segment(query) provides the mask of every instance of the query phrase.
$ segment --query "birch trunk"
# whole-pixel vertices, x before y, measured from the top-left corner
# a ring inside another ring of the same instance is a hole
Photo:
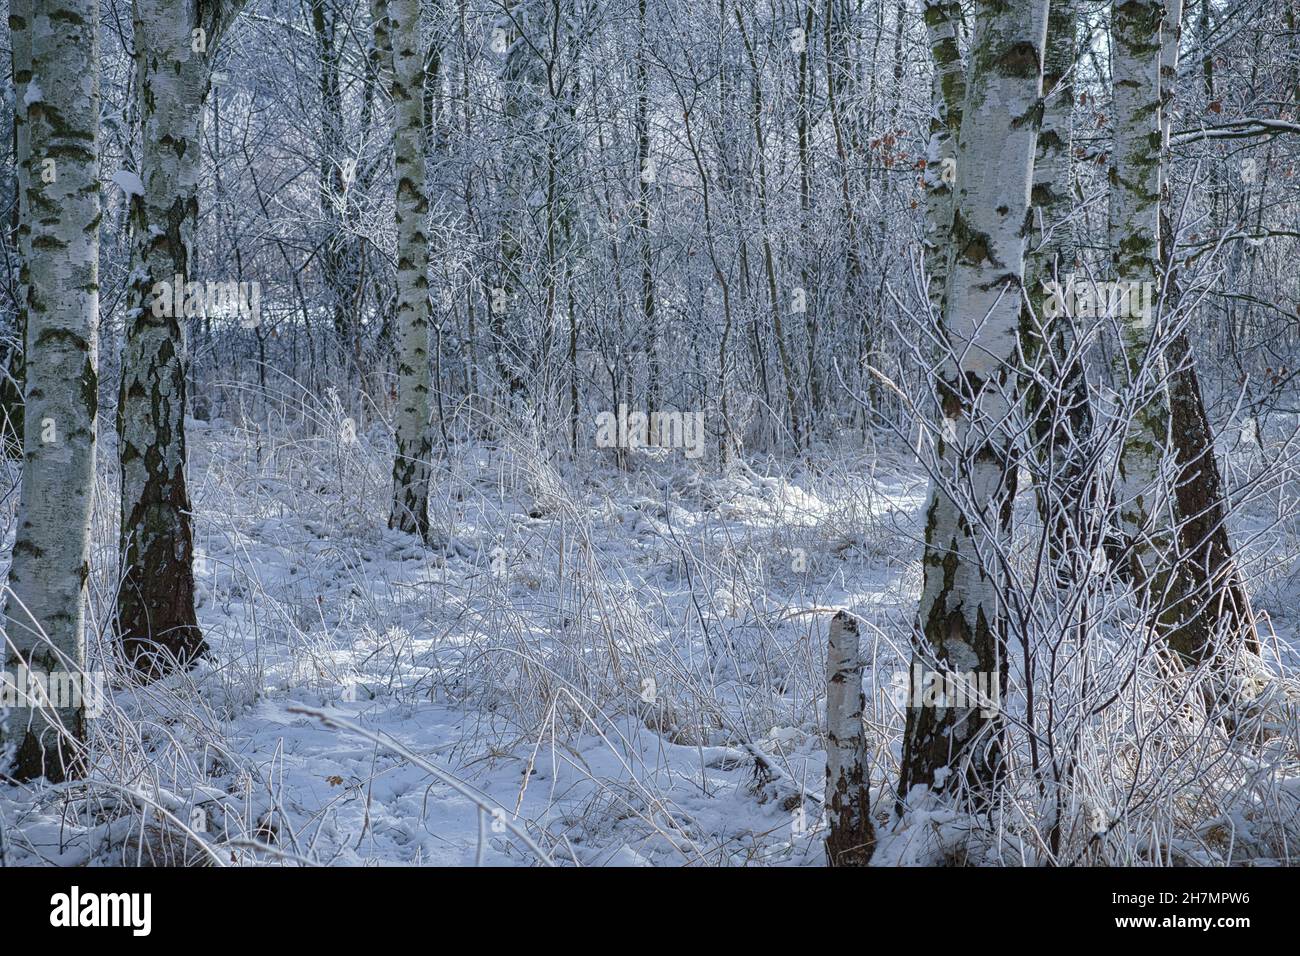
[[[15,322],[12,344],[7,343],[0,366],[0,440],[4,457],[18,459],[22,456],[24,359],[22,345],[25,336],[27,284],[29,275],[30,225],[27,191],[30,174],[30,138],[25,100],[31,73],[31,43],[30,24],[32,12],[32,0],[10,0],[9,17],[14,104],[14,151],[16,206],[16,245],[19,254],[17,284],[15,292]]]
[[[954,204],[953,178],[950,171],[955,169],[957,137],[962,120],[962,109],[965,96],[965,71],[957,37],[957,26],[961,18],[960,4],[951,0],[925,0],[924,15],[932,61],[931,117],[925,181],[927,186],[925,263],[931,304],[936,316],[943,317],[947,294],[947,282],[952,248],[951,235]]]
[[[1129,309],[1117,316],[1122,348],[1116,355],[1115,379],[1140,396],[1121,449],[1117,487],[1119,524],[1128,558],[1128,571],[1155,629],[1184,662],[1195,663],[1213,655],[1208,617],[1195,611],[1193,586],[1179,563],[1174,500],[1161,464],[1171,449],[1169,396],[1159,382],[1166,367],[1160,343],[1152,339],[1158,317]],[[1162,42],[1163,5],[1156,0],[1125,0],[1113,7],[1111,28],[1115,146],[1111,177],[1110,241],[1114,279],[1135,290],[1150,282],[1153,303],[1161,289],[1161,201],[1164,130],[1162,121],[1161,62],[1173,45]]]
[[[1073,345],[1065,318],[1051,319],[1051,283],[1066,284],[1076,258],[1072,216],[1071,122],[1074,98],[1073,70],[1077,53],[1077,0],[1055,0],[1051,6],[1044,58],[1044,120],[1037,141],[1032,197],[1034,208],[1025,268],[1026,310],[1021,326],[1028,374],[1024,393],[1039,470],[1036,492],[1038,511],[1048,530],[1049,551],[1055,563],[1072,553],[1092,554],[1093,546],[1080,540],[1078,525],[1073,521],[1085,491],[1082,458],[1092,425],[1085,371],[1079,356],[1070,354]]]
[[[30,218],[27,305],[24,464],[6,611],[6,668],[12,675],[20,665],[45,674],[81,675],[85,666],[84,615],[94,474],[97,391],[98,260],[101,207],[98,161],[99,119],[98,4],[92,0],[50,0],[31,11],[31,78],[25,95],[30,152],[41,171],[27,183]],[[79,744],[85,737],[85,702],[67,698],[46,703],[67,705],[10,709],[1,736],[5,751],[13,747],[11,775],[23,780],[43,776],[58,782],[81,772]]]
[[[868,756],[863,726],[865,699],[862,689],[863,664],[857,620],[842,610],[834,616],[829,629],[827,669],[827,758],[825,803],[829,816],[829,830],[826,842],[827,861],[830,866],[866,866],[876,843],[870,816]]]
[[[1170,413],[1175,461],[1180,471],[1174,495],[1188,589],[1202,607],[1189,609],[1208,616],[1207,629],[1223,620],[1248,649],[1258,653],[1260,647],[1253,609],[1236,563],[1227,525],[1227,498],[1214,446],[1214,433],[1205,407],[1193,351],[1186,332],[1181,332],[1170,345]],[[1162,24],[1161,83],[1161,208],[1162,257],[1167,269],[1173,270],[1174,225],[1171,218],[1172,192],[1168,176],[1174,100],[1177,79],[1183,5],[1182,0],[1167,0]]]
[[[431,470],[429,325],[430,307],[428,288],[429,243],[426,228],[428,209],[424,155],[425,127],[423,86],[425,61],[421,46],[420,0],[373,0],[372,9],[380,58],[390,76],[396,178],[398,377],[395,423],[396,451],[393,468],[393,496],[389,527],[429,539],[428,500]]]
[[[938,477],[932,482],[926,516],[923,580],[912,686],[928,671],[971,673],[1006,687],[1005,620],[1000,604],[1001,576],[996,562],[981,560],[981,543],[1007,536],[1015,488],[1014,413],[1022,274],[1036,136],[1040,118],[1041,68],[1048,0],[978,0],[966,99],[957,152],[953,266],[943,330],[949,346],[939,371],[937,387],[945,423],[936,447]],[[1003,721],[999,711],[954,705],[936,707],[914,699],[908,709],[899,785],[899,800],[907,801],[914,786],[952,792],[963,778],[976,793],[987,792],[1001,776]]]
[[[1111,15],[1114,135],[1114,158],[1110,173],[1110,244],[1114,280],[1139,288],[1146,282],[1154,290],[1159,277],[1160,119],[1160,24],[1162,8],[1158,0],[1124,0],[1115,4]],[[1130,563],[1135,582],[1141,587],[1153,582],[1168,554],[1168,530],[1172,519],[1168,499],[1161,489],[1160,466],[1168,441],[1168,404],[1163,392],[1158,391],[1137,409],[1121,450],[1118,488],[1120,530],[1130,551]],[[1154,316],[1118,315],[1122,347],[1117,356],[1116,380],[1135,389],[1150,389],[1151,369],[1143,380],[1143,364],[1159,365],[1157,356],[1151,356]]]
[[[191,663],[208,652],[194,608],[192,509],[186,479],[187,452],[185,426],[189,366],[187,316],[175,307],[177,276],[184,283],[199,282],[194,246],[198,217],[202,126],[214,54],[226,27],[243,1],[188,6],[160,0],[135,0],[133,11],[136,80],[141,120],[141,179],[144,191],[129,200],[132,237],[132,308],[126,319],[117,422],[121,476],[120,581],[117,608],[119,633],[128,659],[144,674],[155,677]]]

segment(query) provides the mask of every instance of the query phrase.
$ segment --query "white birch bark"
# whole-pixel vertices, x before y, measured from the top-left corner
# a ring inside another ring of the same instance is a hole
[[[1115,379],[1139,399],[1121,448],[1116,495],[1120,530],[1126,546],[1131,579],[1155,629],[1185,661],[1195,662],[1213,653],[1208,615],[1194,613],[1190,579],[1178,567],[1175,500],[1161,466],[1170,450],[1170,398],[1161,380],[1165,377],[1164,344],[1153,340],[1159,317],[1122,309],[1117,319],[1122,346],[1116,356]],[[1158,0],[1128,0],[1113,7],[1111,28],[1115,147],[1111,178],[1110,242],[1115,280],[1137,290],[1151,282],[1153,303],[1161,288],[1161,197],[1168,109],[1162,91],[1162,65],[1169,67],[1164,87],[1171,93],[1176,61],[1177,25],[1165,21],[1166,10]]]
[[[1110,247],[1115,280],[1140,290],[1145,282],[1158,289],[1162,129],[1160,119],[1161,3],[1157,0],[1125,0],[1114,4],[1111,20],[1114,135],[1114,156],[1111,171]],[[1131,552],[1131,570],[1139,587],[1153,580],[1167,559],[1172,518],[1169,499],[1160,479],[1161,462],[1168,447],[1168,402],[1163,390],[1153,387],[1152,378],[1159,375],[1163,363],[1151,351],[1155,316],[1120,312],[1117,321],[1123,348],[1117,353],[1116,381],[1125,387],[1151,393],[1136,411],[1122,446],[1117,491],[1120,530]]]
[[[131,196],[132,257],[132,308],[126,320],[117,423],[121,479],[119,634],[128,658],[143,672],[153,676],[192,662],[207,650],[194,611],[192,511],[186,481],[186,435],[188,355],[187,317],[173,308],[160,314],[152,306],[162,283],[171,292],[178,276],[186,283],[199,281],[194,244],[198,218],[202,127],[214,56],[227,26],[244,0],[188,5],[159,0],[135,0],[133,7],[136,83],[142,127],[140,172],[144,193]]]
[[[85,666],[84,614],[94,473],[97,390],[98,261],[101,208],[98,161],[99,91],[98,4],[92,0],[51,0],[31,10],[31,77],[25,96],[33,174],[29,179],[30,251],[27,308],[24,466],[6,610],[6,665],[11,674],[22,664],[40,673],[80,674]],[[64,699],[65,706],[16,708],[9,712],[1,735],[16,778],[62,780],[80,772],[77,742],[85,737],[85,702]]]
[[[1220,691],[1232,690],[1222,667],[1233,659],[1234,646],[1222,646],[1215,631],[1221,622],[1233,630],[1242,646],[1257,655],[1260,650],[1259,633],[1249,594],[1235,560],[1226,520],[1228,508],[1211,425],[1207,415],[1191,343],[1185,330],[1175,337],[1168,360],[1174,371],[1170,384],[1170,421],[1179,476],[1174,495],[1183,555],[1180,567],[1185,582],[1184,593],[1192,592],[1204,606],[1195,628],[1181,627],[1173,646],[1189,662],[1198,663],[1213,658],[1219,669]],[[1171,271],[1174,267],[1173,195],[1169,176],[1172,128],[1184,5],[1183,0],[1166,0],[1162,23],[1160,72],[1161,178],[1161,257]],[[1259,675],[1258,662],[1249,657],[1240,657],[1244,673]],[[1237,683],[1237,690],[1253,695],[1253,689]],[[1169,285],[1176,289],[1176,274]]]
[[[1155,340],[1158,316],[1124,313],[1117,318],[1123,347],[1116,357],[1116,378],[1141,399],[1122,445],[1117,492],[1120,528],[1128,548],[1131,578],[1149,613],[1151,624],[1186,663],[1196,663],[1214,656],[1211,614],[1195,610],[1198,569],[1178,553],[1178,519],[1186,520],[1196,539],[1212,501],[1196,497],[1186,477],[1179,479],[1180,488],[1173,489],[1161,466],[1172,451],[1170,395],[1162,383],[1166,369],[1165,348],[1188,361],[1184,337],[1165,343]],[[1115,278],[1134,287],[1150,282],[1157,295],[1161,289],[1162,242],[1166,163],[1181,20],[1180,0],[1165,6],[1155,0],[1127,0],[1114,6],[1112,17],[1113,111],[1115,115],[1115,156],[1111,174],[1111,247]],[[1189,514],[1179,515],[1178,495],[1197,500]]]
[[[827,862],[831,866],[866,866],[876,843],[870,816],[868,756],[863,724],[865,701],[862,686],[864,664],[861,655],[858,623],[851,615],[841,610],[832,619],[829,629],[827,666],[826,807],[829,818],[829,829],[826,841]]]
[[[1007,533],[1015,481],[1013,408],[1017,392],[1017,347],[1022,296],[1021,286],[1036,136],[1040,119],[1041,65],[1047,15],[1047,0],[978,0],[966,99],[958,144],[953,232],[954,255],[944,327],[949,349],[939,369],[937,386],[945,423],[936,446],[938,481],[932,481],[926,516],[923,586],[913,670],[976,672],[1004,686],[1006,670],[1000,576],[996,565],[980,561],[979,538]],[[898,794],[906,802],[916,785],[949,791],[961,777],[981,792],[996,782],[1001,766],[1002,716],[973,706],[909,706]]]
[[[21,458],[22,416],[23,343],[24,338],[30,241],[30,216],[27,193],[30,171],[30,137],[27,121],[26,95],[31,73],[31,44],[30,23],[32,11],[32,0],[10,0],[9,21],[14,102],[14,141],[16,196],[18,215],[16,234],[18,257],[17,287],[15,291],[15,345],[12,350],[6,347],[0,374],[5,377],[0,386],[0,440],[5,446],[0,450],[6,457]]]
[[[931,116],[925,178],[927,231],[925,257],[930,299],[936,316],[942,317],[947,297],[947,284],[952,248],[950,241],[954,206],[954,176],[958,133],[960,128],[965,90],[965,66],[958,43],[957,28],[961,15],[960,5],[952,0],[926,0],[923,14],[931,53],[932,68]]]
[[[1166,0],[1161,29],[1161,51],[1160,74],[1162,155],[1162,198],[1168,169],[1170,143],[1172,134],[1173,104],[1176,87],[1179,62],[1179,48],[1182,32],[1183,0]]]
[[[1064,281],[1064,273],[1072,268],[1075,253],[1073,231],[1067,222],[1071,212],[1071,123],[1074,85],[1071,73],[1076,50],[1076,0],[1056,0],[1052,3],[1044,56],[1044,98],[1043,119],[1037,142],[1033,179],[1033,224],[1025,267],[1025,287],[1036,317],[1041,321],[1047,311],[1048,298],[1044,283],[1057,280]]]
[[[421,45],[420,0],[371,0],[381,67],[388,74],[393,106],[393,129],[396,175],[398,378],[395,424],[396,451],[393,469],[393,498],[389,526],[428,539],[429,531],[427,508],[431,470],[429,322],[430,312],[428,285],[429,244],[426,229],[428,206],[424,153],[425,127],[423,87],[424,57]]]
[[[1071,143],[1078,14],[1077,0],[1052,0],[1044,57],[1044,105],[1034,164],[1032,225],[1025,265],[1026,312],[1022,325],[1026,371],[1025,400],[1037,465],[1035,489],[1040,517],[1048,528],[1048,544],[1052,558],[1058,562],[1082,553],[1089,559],[1097,542],[1080,541],[1087,523],[1076,521],[1086,481],[1082,465],[1092,421],[1085,370],[1073,346],[1066,318],[1054,316],[1052,284],[1066,285],[1077,255],[1074,240]]]

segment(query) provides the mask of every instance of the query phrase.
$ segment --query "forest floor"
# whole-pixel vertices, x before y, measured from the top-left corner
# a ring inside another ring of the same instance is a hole
[[[602,456],[577,469],[510,442],[451,446],[439,459],[430,512],[439,537],[434,547],[386,528],[389,476],[385,449],[352,431],[325,402],[309,437],[269,439],[302,431],[272,423],[192,422],[190,436],[200,613],[215,659],[150,687],[117,686],[111,711],[95,724],[95,768],[88,782],[60,790],[10,788],[0,798],[7,862],[111,863],[203,861],[212,855],[197,844],[223,842],[222,863],[421,864],[530,864],[542,855],[569,865],[822,865],[824,634],[832,609],[851,606],[867,621],[866,719],[876,797],[889,793],[897,774],[906,639],[920,587],[919,523],[927,486],[920,470],[879,449],[811,456],[796,471],[740,465],[727,475],[668,451],[641,452],[626,472]],[[1292,634],[1294,557],[1284,555],[1260,574],[1256,591],[1280,633]],[[1277,554],[1291,531],[1264,517],[1244,549]],[[1295,817],[1300,777],[1270,764],[1271,794]],[[92,615],[103,621],[113,583],[98,569],[92,576]],[[100,518],[94,568],[111,567],[113,534]],[[892,862],[914,859],[905,842],[889,851]]]

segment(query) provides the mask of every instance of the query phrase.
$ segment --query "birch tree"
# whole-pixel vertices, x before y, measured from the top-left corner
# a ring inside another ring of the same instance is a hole
[[[27,111],[26,96],[31,74],[31,46],[30,23],[32,11],[31,0],[10,0],[9,20],[13,90],[13,146],[17,220],[15,226],[18,267],[12,346],[6,341],[0,363],[0,432],[1,452],[7,457],[20,457],[23,426],[22,409],[23,351],[30,242],[30,213],[28,208],[27,187],[30,175],[30,136],[26,117]]]
[[[431,469],[429,325],[430,307],[428,288],[429,242],[426,227],[428,208],[425,168],[425,104],[423,90],[425,59],[421,44],[419,0],[372,0],[376,49],[391,92],[396,181],[397,275],[397,407],[395,415],[396,450],[393,468],[393,495],[389,526],[428,539],[429,527],[427,510]]]
[[[85,604],[96,441],[100,196],[99,169],[99,6],[94,0],[53,0],[29,8],[31,72],[24,98],[33,173],[27,182],[28,248],[24,463],[6,610],[6,670],[14,674],[20,665],[45,675],[81,676],[85,669]],[[79,744],[85,737],[85,704],[75,697],[31,702],[38,706],[13,708],[0,734],[6,751],[12,748],[12,777],[58,781],[80,773]]]
[[[957,29],[961,16],[960,4],[951,0],[925,0],[924,15],[932,62],[931,116],[926,161],[926,266],[931,303],[936,315],[943,316],[950,254],[954,196],[953,188],[957,142],[956,135],[960,128],[965,90],[965,71],[957,36]]]
[[[1125,0],[1114,4],[1111,19],[1114,133],[1114,157],[1110,172],[1110,245],[1114,280],[1134,288],[1155,288],[1159,279],[1160,117],[1159,77],[1161,4],[1156,0]],[[1153,316],[1130,311],[1116,316],[1122,347],[1117,357],[1116,379],[1133,390],[1145,389],[1151,394],[1138,401],[1122,447],[1117,487],[1119,525],[1129,550],[1131,574],[1139,587],[1154,586],[1169,551],[1168,533],[1173,523],[1168,499],[1161,493],[1160,469],[1168,438],[1168,404],[1162,391],[1150,383],[1160,378],[1160,356],[1152,351]]]
[[[1053,559],[1059,562],[1070,553],[1092,555],[1093,543],[1082,543],[1075,518],[1086,489],[1082,458],[1093,426],[1084,366],[1065,315],[1055,315],[1053,290],[1067,285],[1077,257],[1073,221],[1071,142],[1078,13],[1077,0],[1054,0],[1051,5],[1044,57],[1044,97],[1043,120],[1037,143],[1032,193],[1033,207],[1025,272],[1026,308],[1022,323],[1026,368],[1025,399],[1037,464],[1036,495],[1040,516],[1049,530],[1048,541]]]
[[[1169,411],[1174,459],[1179,470],[1174,492],[1184,585],[1184,614],[1206,616],[1205,631],[1222,622],[1250,649],[1258,653],[1259,640],[1250,599],[1237,567],[1229,534],[1227,496],[1214,445],[1214,432],[1206,410],[1195,357],[1187,332],[1180,328],[1170,345]],[[1160,255],[1172,294],[1178,295],[1171,183],[1171,142],[1184,0],[1166,0],[1161,26],[1160,81]],[[1201,655],[1189,658],[1194,663],[1218,652],[1205,636]]]
[[[1139,310],[1121,308],[1115,317],[1122,346],[1116,357],[1115,378],[1128,388],[1134,408],[1120,453],[1117,487],[1119,523],[1131,578],[1155,628],[1183,661],[1194,663],[1213,655],[1208,617],[1194,612],[1187,568],[1178,568],[1175,503],[1161,466],[1171,451],[1169,396],[1165,386],[1167,367],[1164,345],[1154,334],[1166,321],[1172,296],[1162,296],[1161,315],[1145,314]],[[1110,178],[1110,244],[1114,277],[1125,288],[1170,291],[1161,281],[1161,199],[1164,131],[1162,124],[1161,61],[1167,47],[1162,41],[1163,6],[1156,0],[1128,0],[1114,5],[1111,19],[1114,132],[1114,158]]]
[[[865,702],[862,685],[864,663],[860,649],[859,624],[848,612],[840,611],[833,618],[829,627],[827,670],[827,756],[825,804],[830,823],[826,843],[827,863],[831,866],[865,866],[870,860],[876,840],[870,816],[868,754],[863,725]]]
[[[948,348],[937,371],[937,391],[944,421],[935,448],[936,468],[925,513],[925,543],[917,641],[912,662],[913,687],[934,672],[976,673],[1006,685],[1005,618],[1000,605],[1000,566],[981,560],[978,537],[1007,534],[1015,483],[1013,411],[1017,393],[1016,364],[1024,251],[1041,92],[1041,63],[1047,15],[1047,0],[977,0],[967,88],[957,151],[952,273],[942,331]],[[900,800],[907,801],[914,786],[952,791],[962,779],[981,792],[1001,777],[1003,717],[978,706],[933,706],[912,699],[907,713],[899,786]]]
[[[128,658],[144,673],[156,676],[178,665],[188,666],[208,649],[196,619],[194,595],[192,508],[186,478],[187,449],[185,431],[189,353],[186,309],[176,309],[176,284],[197,282],[195,236],[198,222],[202,124],[215,51],[244,0],[178,5],[162,0],[134,0],[135,82],[141,121],[141,190],[129,190],[132,233],[132,309],[127,315],[117,418],[122,498],[120,533],[121,576],[117,608],[119,633]]]

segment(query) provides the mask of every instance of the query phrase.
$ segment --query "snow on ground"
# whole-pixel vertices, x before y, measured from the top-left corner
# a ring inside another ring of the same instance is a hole
[[[878,453],[834,451],[794,472],[740,465],[724,476],[669,452],[642,453],[627,473],[598,457],[574,466],[548,461],[519,438],[454,446],[440,455],[431,510],[441,538],[434,548],[386,528],[389,454],[378,437],[358,435],[334,408],[305,430],[269,421],[190,423],[200,616],[216,659],[149,688],[119,688],[114,709],[96,724],[96,769],[88,786],[0,795],[10,860],[72,863],[203,862],[218,843],[222,863],[493,864],[670,865],[822,865],[822,716],[825,625],[831,608],[856,607],[869,623],[867,726],[876,787],[889,788],[897,775],[902,653],[919,589],[919,522],[926,482],[907,466],[883,467]],[[100,621],[111,601],[111,537],[101,522],[93,588]],[[887,848],[895,861],[925,858],[908,838]],[[917,817],[915,833],[929,832],[953,821]],[[1294,805],[1300,790],[1284,780],[1280,793]]]
[[[151,800],[172,800],[176,817],[225,840],[237,835],[272,845],[286,859],[350,863],[489,864],[536,862],[507,824],[522,826],[558,863],[671,865],[822,862],[819,798],[824,785],[819,725],[826,608],[862,601],[901,609],[915,602],[914,523],[926,488],[913,477],[881,477],[868,488],[845,473],[818,477],[824,498],[796,482],[760,476],[746,468],[720,479],[669,452],[640,456],[631,474],[598,459],[589,474],[574,474],[490,445],[456,450],[441,466],[432,511],[446,541],[434,549],[386,528],[387,458],[361,438],[339,442],[330,422],[314,438],[270,442],[266,429],[193,421],[190,435],[200,617],[217,660],[157,688],[120,692],[114,733],[132,733],[127,720],[142,722],[143,756],[105,755],[104,778],[135,780]],[[100,860],[106,847],[71,841],[36,797],[0,810],[46,860]],[[351,721],[454,775],[476,798],[470,798],[382,744],[325,724],[299,707]],[[874,704],[876,722],[899,720],[884,694]],[[233,853],[239,862],[278,859],[260,850]],[[122,835],[102,827],[105,846]],[[875,666],[898,671],[893,657]]]

